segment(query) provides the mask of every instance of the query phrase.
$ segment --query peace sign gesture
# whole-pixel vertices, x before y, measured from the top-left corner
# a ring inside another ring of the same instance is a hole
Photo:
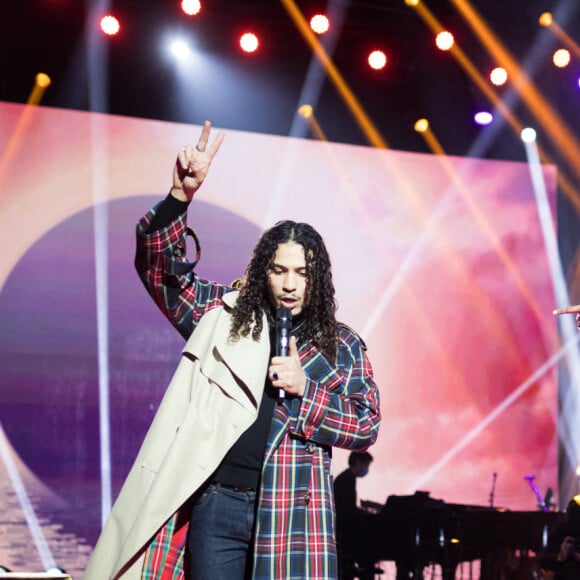
[[[219,132],[211,144],[208,144],[211,128],[211,122],[205,121],[197,144],[195,147],[189,144],[184,147],[179,153],[173,171],[173,186],[171,190],[171,194],[178,199],[182,201],[190,201],[204,181],[208,173],[212,161],[220,147],[225,136],[223,132]]]

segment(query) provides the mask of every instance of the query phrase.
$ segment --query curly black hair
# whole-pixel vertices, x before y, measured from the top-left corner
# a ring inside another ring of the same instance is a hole
[[[235,341],[250,334],[254,340],[258,339],[262,331],[262,314],[271,310],[269,278],[270,268],[279,244],[294,242],[300,244],[304,249],[307,281],[305,303],[301,316],[303,320],[297,332],[298,342],[313,342],[330,360],[335,361],[337,348],[335,291],[332,279],[330,258],[322,238],[314,228],[308,224],[286,220],[277,223],[263,234],[254,248],[253,255],[246,270],[245,279],[233,313],[230,339]]]

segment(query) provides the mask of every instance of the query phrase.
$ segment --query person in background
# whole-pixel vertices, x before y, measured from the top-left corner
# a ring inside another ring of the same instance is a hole
[[[540,558],[539,562],[544,578],[552,580],[580,580],[580,554],[577,549],[577,539],[569,534],[565,534],[561,542],[557,553],[549,553],[545,554]]]
[[[373,457],[369,452],[362,452],[352,451],[348,459],[348,468],[339,474],[334,481],[334,488],[337,522],[337,536],[339,571],[339,579],[348,580],[356,576],[360,578],[374,578],[374,563],[356,561],[356,540],[357,518],[360,509],[358,505],[356,484],[358,478],[367,476]]]

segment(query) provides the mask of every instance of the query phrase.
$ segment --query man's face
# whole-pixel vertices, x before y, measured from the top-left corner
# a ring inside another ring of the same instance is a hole
[[[294,242],[286,242],[278,245],[271,265],[268,274],[269,279],[270,301],[275,308],[285,307],[290,309],[293,316],[299,314],[305,306],[307,286],[306,265],[303,246]]]

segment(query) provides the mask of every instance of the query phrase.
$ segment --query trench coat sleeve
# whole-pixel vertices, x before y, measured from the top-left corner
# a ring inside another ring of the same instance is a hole
[[[301,354],[303,361],[303,367],[307,375],[307,384],[303,398],[292,414],[290,429],[294,434],[323,445],[333,446],[355,450],[364,450],[374,443],[378,435],[380,420],[380,405],[378,388],[374,380],[371,364],[366,354],[366,347],[360,338],[350,328],[340,324],[337,331],[339,339],[337,365],[331,365],[320,352],[313,353],[311,347]]]
[[[193,234],[187,227],[185,212],[164,228],[149,232],[149,226],[156,210],[155,206],[137,223],[137,246],[135,258],[135,265],[137,272],[147,291],[160,309],[185,339],[189,337],[205,313],[222,304],[221,298],[226,293],[233,289],[204,279],[193,272],[197,262],[192,263],[187,260],[187,237]]]

